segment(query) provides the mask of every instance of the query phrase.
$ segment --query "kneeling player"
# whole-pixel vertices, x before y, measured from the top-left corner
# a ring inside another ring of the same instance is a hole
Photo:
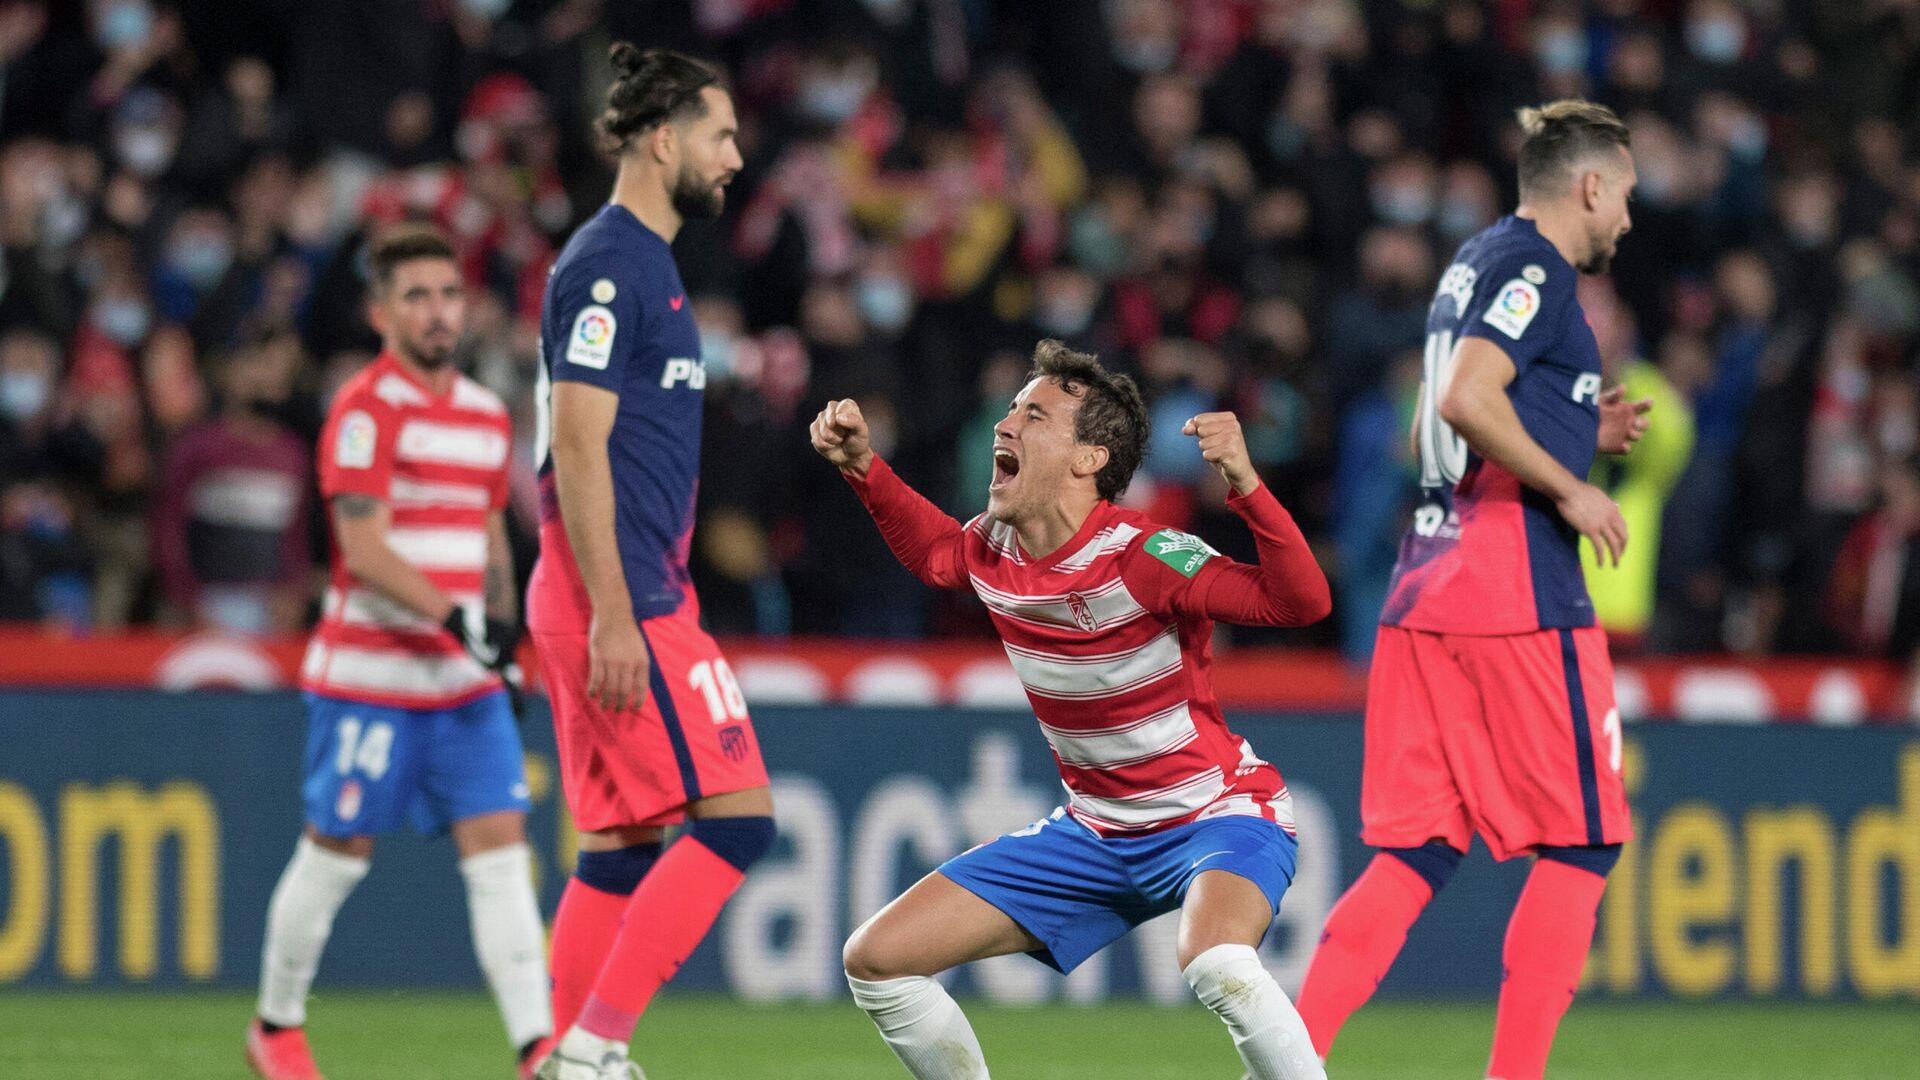
[[[1132,380],[1107,373],[1095,359],[1048,340],[1035,351],[1035,371],[995,430],[989,510],[963,527],[912,490],[872,453],[867,424],[853,400],[830,403],[811,425],[812,444],[857,490],[897,557],[929,586],[974,590],[985,602],[1057,760],[1071,799],[1048,818],[950,860],[860,927],[845,947],[845,966],[855,998],[911,1073],[923,1080],[972,1080],[988,1073],[966,1016],[931,976],[969,961],[1024,951],[1064,973],[1144,921],[1180,909],[1178,959],[1193,990],[1225,1022],[1253,1078],[1324,1077],[1299,1016],[1256,954],[1294,873],[1296,847],[1290,799],[1279,773],[1226,727],[1208,680],[1212,619],[1259,625],[1299,625],[1322,619],[1331,607],[1326,582],[1298,529],[1254,472],[1236,420],[1229,412],[1198,415],[1184,429],[1234,489],[1228,503],[1247,521],[1259,544],[1259,566],[1234,563],[1191,535],[1164,528],[1114,503],[1143,457],[1148,417]]]

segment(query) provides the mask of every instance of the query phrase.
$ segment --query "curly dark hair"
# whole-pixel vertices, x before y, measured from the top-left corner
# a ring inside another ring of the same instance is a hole
[[[660,48],[642,49],[625,41],[613,43],[608,57],[617,75],[608,91],[606,107],[595,124],[610,152],[624,153],[633,138],[669,121],[698,120],[706,115],[707,106],[701,91],[710,86],[726,89],[718,70],[707,63],[678,52]]]
[[[1074,436],[1078,443],[1105,447],[1110,457],[1095,478],[1100,499],[1114,500],[1124,493],[1145,456],[1150,432],[1150,421],[1140,390],[1130,376],[1108,372],[1094,355],[1075,351],[1056,339],[1044,339],[1036,346],[1028,379],[1047,378],[1080,401],[1076,414]]]

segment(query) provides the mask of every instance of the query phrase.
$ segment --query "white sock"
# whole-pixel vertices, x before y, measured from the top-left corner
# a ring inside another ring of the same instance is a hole
[[[510,1043],[516,1050],[553,1032],[544,949],[544,928],[531,880],[531,852],[524,842],[473,854],[461,860],[460,871],[465,881],[475,952],[498,1005]]]
[[[988,1071],[976,1036],[960,1007],[934,979],[918,975],[873,982],[848,977],[855,1001],[870,1016],[889,1045],[916,1080],[988,1080]]]
[[[564,1034],[555,1050],[560,1056],[577,1061],[603,1063],[610,1054],[624,1059],[629,1051],[629,1046],[591,1033],[576,1024]]]
[[[262,952],[258,1016],[266,1022],[285,1027],[302,1026],[306,1019],[306,999],[339,908],[370,868],[370,860],[329,851],[302,835],[270,899],[265,941]]]
[[[1309,1034],[1290,1000],[1261,963],[1255,949],[1247,945],[1227,944],[1213,947],[1196,958],[1182,973],[1200,1000],[1225,1022],[1252,1080],[1325,1080],[1325,1069],[1313,1050]]]

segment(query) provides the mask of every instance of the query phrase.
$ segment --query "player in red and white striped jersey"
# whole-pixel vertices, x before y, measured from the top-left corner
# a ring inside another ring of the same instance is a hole
[[[1253,529],[1260,564],[1237,564],[1190,534],[1168,529],[1114,503],[1142,458],[1149,430],[1145,408],[1131,379],[1107,373],[1094,358],[1047,340],[1036,349],[1034,372],[995,431],[989,510],[963,527],[915,492],[872,453],[865,421],[854,401],[831,402],[811,427],[814,446],[858,491],[896,556],[929,586],[972,590],[986,603],[1059,766],[1069,801],[1051,817],[950,860],[865,924],[847,945],[845,962],[853,993],[909,1070],[923,1080],[984,1077],[987,1070],[965,1016],[931,977],[962,962],[1027,951],[1064,972],[1148,918],[1180,909],[1179,961],[1194,992],[1225,1021],[1254,1078],[1324,1077],[1297,1014],[1255,953],[1293,876],[1296,847],[1290,801],[1280,774],[1226,725],[1209,681],[1212,622],[1294,626],[1323,619],[1331,607],[1326,582],[1291,517],[1260,483],[1232,413],[1197,415],[1184,429],[1234,489],[1227,502]]]
[[[369,868],[375,836],[409,823],[424,832],[450,831],[459,854],[476,951],[526,1076],[553,1035],[544,964],[544,929],[532,887],[524,824],[529,803],[517,726],[499,672],[510,664],[518,606],[504,520],[511,427],[501,399],[451,366],[462,331],[465,290],[452,247],[432,229],[404,229],[380,238],[371,251],[373,323],[383,336],[383,353],[337,393],[318,448],[321,493],[329,502],[335,542],[324,612],[302,667],[310,724],[303,789],[307,828],[270,901],[257,1015],[248,1032],[247,1060],[268,1080],[315,1080],[319,1077],[304,1035],[305,1000],[338,909]]]

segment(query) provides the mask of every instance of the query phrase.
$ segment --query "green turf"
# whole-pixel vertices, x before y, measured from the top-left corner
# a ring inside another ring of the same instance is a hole
[[[1864,1006],[1624,1005],[1582,1003],[1563,1025],[1549,1075],[1566,1080],[1734,1080],[1738,1078],[1912,1078],[1920,1073],[1920,1009]],[[240,1036],[252,1002],[235,993],[29,993],[0,991],[0,1076],[10,1080],[51,1078],[241,1080]],[[637,1057],[655,1080],[898,1080],[905,1075],[851,1004],[748,1006],[717,997],[663,997],[642,1023],[636,1038]],[[1235,1080],[1240,1071],[1221,1024],[1198,1007],[1168,1010],[1116,1004],[1095,1007],[969,1008],[996,1075],[1004,1080]],[[315,998],[309,1022],[321,1065],[332,1080],[505,1080],[511,1076],[495,1014],[483,998],[469,995],[331,992]],[[1482,1075],[1492,1023],[1490,1005],[1381,1003],[1362,1011],[1345,1030],[1329,1068],[1333,1080],[1468,1080]]]

